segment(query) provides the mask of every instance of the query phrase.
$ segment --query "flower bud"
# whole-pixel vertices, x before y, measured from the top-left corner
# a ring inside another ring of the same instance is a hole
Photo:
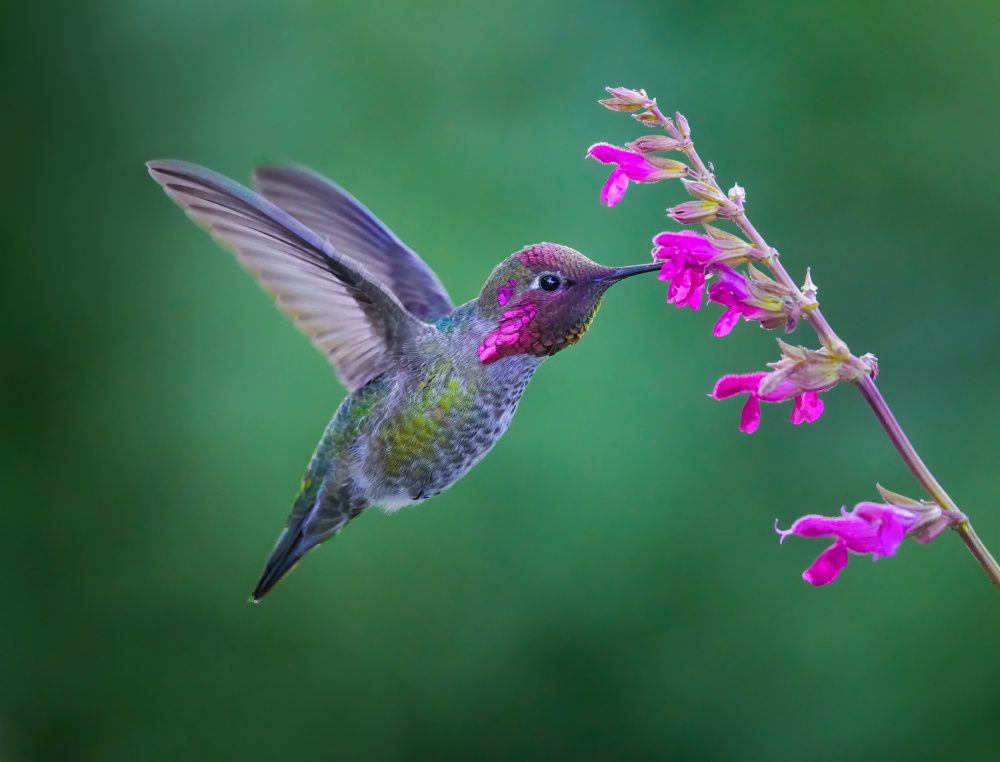
[[[618,98],[607,99],[599,100],[600,104],[611,110],[628,113],[638,111],[644,107],[640,104],[632,104]]]
[[[676,140],[670,137],[658,135],[648,135],[626,144],[626,146],[641,153],[663,152],[681,149],[689,145],[689,141],[684,141]]]
[[[728,192],[728,196],[730,200],[742,206],[745,201],[746,195],[745,189],[738,184],[735,184]]]
[[[722,194],[720,190],[702,182],[686,179],[682,181],[686,189],[691,195],[703,200],[713,202],[719,204],[725,204],[728,200],[726,196]]]
[[[690,138],[690,130],[689,125],[685,117],[677,111],[675,115],[677,129],[681,136],[685,138]]]
[[[621,100],[626,103],[635,104],[642,106],[646,104],[648,100],[646,92],[642,89],[638,90],[633,90],[628,88],[620,87],[618,88],[605,88],[610,94],[616,98]]]
[[[650,111],[644,111],[646,112],[633,114],[632,117],[641,123],[654,124],[658,122],[658,117]]]
[[[719,208],[717,204],[699,200],[681,203],[667,210],[668,215],[676,221],[685,224],[707,223],[717,219]]]

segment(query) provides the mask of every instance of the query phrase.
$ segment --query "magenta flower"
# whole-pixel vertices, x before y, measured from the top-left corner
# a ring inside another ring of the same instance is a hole
[[[894,555],[908,530],[917,523],[919,517],[915,512],[891,505],[871,503],[860,503],[849,513],[844,506],[840,517],[827,517],[819,515],[808,515],[796,520],[788,530],[775,529],[781,536],[782,542],[790,533],[805,537],[836,537],[834,544],[827,548],[803,574],[804,579],[814,585],[825,585],[833,581],[847,564],[849,551],[860,554],[870,553],[875,559]]]
[[[653,240],[656,247],[653,251],[653,258],[665,260],[657,279],[670,283],[667,301],[680,307],[687,306],[696,309],[700,308],[705,280],[705,269],[709,262],[719,255],[708,238],[690,231],[660,233]]]
[[[839,358],[825,348],[814,350],[789,345],[779,339],[778,343],[782,350],[782,359],[769,365],[774,371],[725,376],[720,378],[710,396],[720,400],[743,393],[750,395],[742,411],[740,430],[750,434],[758,428],[760,419],[760,402],[778,402],[790,399],[795,400],[790,422],[794,424],[815,421],[823,413],[824,405],[816,393],[831,388],[844,380],[854,382],[867,375],[874,375],[877,369],[877,360],[872,356]]]
[[[623,197],[630,180],[636,182],[653,182],[679,176],[677,172],[657,166],[640,153],[605,143],[598,143],[589,148],[586,154],[602,163],[617,165],[601,191],[601,202],[610,207],[618,203]]]
[[[752,434],[759,426],[761,415],[759,402],[779,402],[789,399],[795,399],[790,421],[794,424],[814,421],[819,418],[825,406],[814,390],[803,390],[791,381],[783,380],[775,388],[762,394],[760,390],[761,384],[770,374],[765,371],[739,375],[726,375],[718,380],[710,396],[716,399],[723,399],[744,393],[750,395],[742,410],[739,431]]]
[[[859,554],[871,554],[874,559],[894,555],[905,536],[910,536],[923,544],[932,541],[949,525],[967,519],[963,514],[953,511],[943,510],[935,503],[920,503],[893,494],[879,488],[885,497],[898,499],[906,504],[882,504],[862,502],[849,512],[842,506],[840,517],[827,517],[819,515],[807,515],[796,520],[788,530],[775,529],[781,536],[781,543],[790,533],[805,537],[832,537],[836,539],[801,576],[812,585],[825,585],[833,581],[847,564],[849,551]]]
[[[785,325],[787,331],[795,327],[799,313],[799,308],[792,294],[785,287],[766,278],[751,267],[751,278],[727,266],[719,264],[712,266],[711,271],[719,277],[719,281],[712,284],[708,291],[709,300],[721,304],[727,308],[714,327],[713,334],[718,337],[727,336],[741,316],[748,321],[759,321],[766,329]]]

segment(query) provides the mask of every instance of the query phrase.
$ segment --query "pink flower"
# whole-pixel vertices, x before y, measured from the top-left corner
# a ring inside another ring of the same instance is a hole
[[[708,263],[718,255],[708,238],[690,231],[684,231],[676,233],[664,232],[656,236],[653,240],[656,247],[653,251],[653,258],[665,260],[657,279],[670,283],[667,302],[675,304],[680,307],[687,306],[696,309],[700,308],[705,280],[705,270]]]
[[[782,350],[782,359],[769,365],[773,372],[758,372],[740,375],[727,375],[720,378],[710,396],[720,400],[743,393],[750,395],[742,411],[740,430],[750,434],[758,428],[760,419],[760,401],[774,402],[795,399],[791,418],[793,424],[815,421],[823,413],[824,405],[816,393],[830,389],[842,381],[856,382],[864,376],[874,374],[877,368],[877,361],[871,354],[859,358],[849,355],[845,358],[838,357],[825,348],[814,350],[789,345],[779,339],[778,343]]]
[[[849,551],[859,554],[871,554],[874,559],[894,555],[905,536],[911,536],[923,543],[930,542],[949,525],[967,519],[958,512],[943,510],[935,503],[919,503],[906,499],[906,505],[861,502],[849,513],[844,506],[839,517],[827,517],[819,515],[807,515],[796,520],[788,530],[775,529],[781,536],[782,543],[790,533],[805,537],[832,537],[836,539],[801,576],[812,585],[825,585],[833,581],[847,564]],[[883,495],[899,497],[883,491]]]
[[[717,263],[710,270],[719,277],[719,281],[712,284],[708,293],[710,301],[721,304],[727,308],[714,327],[713,334],[718,337],[728,335],[741,316],[748,321],[759,321],[766,329],[786,325],[786,331],[794,328],[800,311],[792,293],[782,285],[771,280],[750,266],[751,277],[748,277],[728,266]]]
[[[779,402],[789,399],[795,399],[791,419],[792,424],[815,421],[823,413],[824,405],[818,397],[816,391],[801,389],[792,382],[787,380],[781,381],[776,388],[761,394],[760,389],[762,383],[770,374],[765,371],[739,375],[726,375],[718,380],[710,396],[716,399],[723,399],[745,393],[750,395],[742,411],[739,430],[745,433],[753,433],[759,426],[761,414],[759,401],[770,402]]]
[[[602,163],[618,165],[612,172],[601,193],[601,202],[610,207],[618,203],[623,197],[630,180],[636,182],[653,182],[678,176],[676,172],[660,168],[639,153],[605,143],[598,143],[589,148],[587,154]]]

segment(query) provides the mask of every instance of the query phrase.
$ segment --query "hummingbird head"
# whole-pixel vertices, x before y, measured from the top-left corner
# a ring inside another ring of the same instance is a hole
[[[616,282],[632,275],[660,269],[660,263],[619,268],[603,267],[574,250],[557,244],[539,243],[525,248],[509,257],[497,266],[484,286],[477,303],[480,315],[496,320],[496,326],[486,337],[479,348],[480,361],[490,363],[507,356],[529,354],[541,357],[551,355],[578,341],[588,329],[605,291]]]

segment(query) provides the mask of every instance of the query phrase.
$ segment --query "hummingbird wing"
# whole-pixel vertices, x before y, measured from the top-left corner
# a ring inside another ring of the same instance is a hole
[[[308,169],[295,166],[262,166],[253,172],[253,186],[264,196],[306,226],[331,242],[335,249],[363,265],[395,294],[410,312],[425,321],[433,322],[452,311],[454,307],[444,287],[432,270],[373,214],[352,196],[332,181]]]
[[[176,161],[152,161],[147,164],[150,174],[191,219],[204,228],[258,278],[263,286],[330,360],[343,384],[353,391],[386,369],[395,351],[434,329],[413,315],[362,266],[336,250],[329,242],[257,193],[217,173],[194,164]]]

